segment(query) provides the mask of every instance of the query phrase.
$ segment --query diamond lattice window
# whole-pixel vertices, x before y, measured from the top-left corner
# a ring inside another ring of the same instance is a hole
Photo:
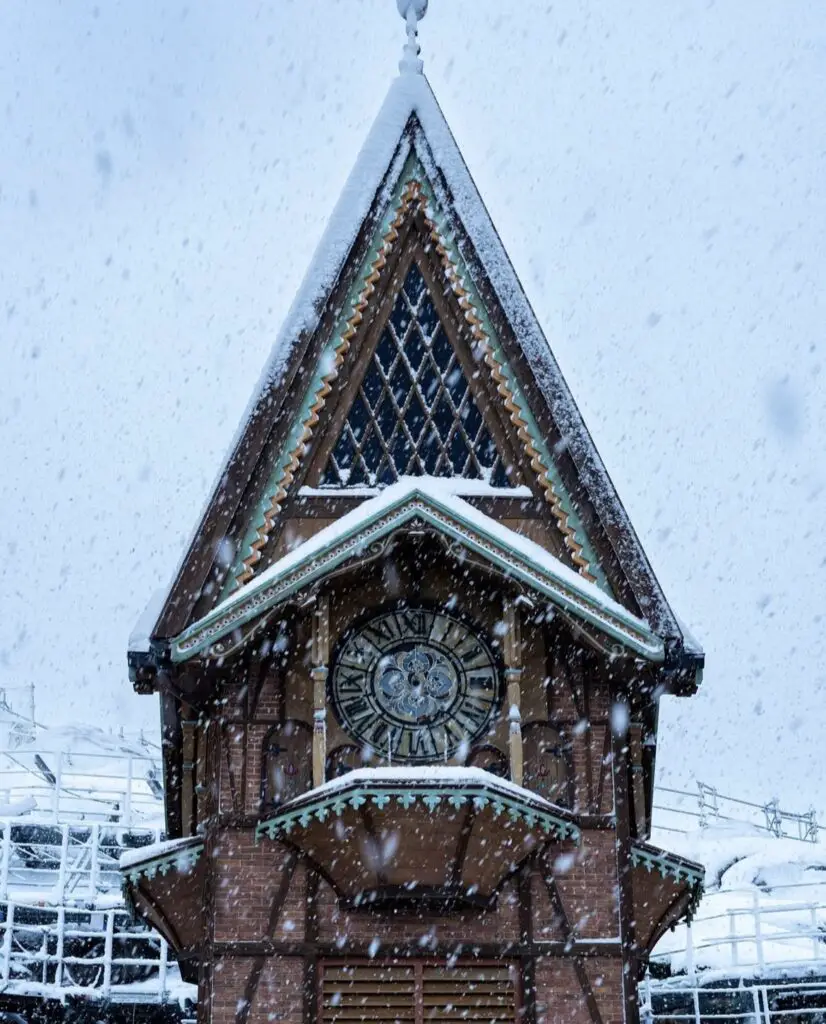
[[[485,481],[496,487],[512,486],[508,473],[471,391],[468,381],[444,330],[419,268],[412,264],[323,473],[320,485],[330,487],[376,486],[393,483],[402,475],[456,476]]]

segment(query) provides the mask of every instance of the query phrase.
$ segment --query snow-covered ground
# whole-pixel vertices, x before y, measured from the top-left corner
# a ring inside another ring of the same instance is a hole
[[[654,961],[669,966],[671,973],[702,974],[706,982],[713,978],[823,975],[826,971],[826,843],[814,843],[776,837],[745,823],[730,822],[711,825],[684,835],[655,834],[654,840],[672,851],[703,863],[706,869],[706,891],[693,922],[666,934],[655,949]]]

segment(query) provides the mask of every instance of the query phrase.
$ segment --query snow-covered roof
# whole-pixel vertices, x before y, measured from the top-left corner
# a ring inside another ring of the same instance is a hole
[[[135,849],[125,851],[121,854],[119,865],[121,871],[126,872],[132,871],[138,866],[145,868],[151,863],[167,859],[171,857],[178,858],[188,865],[193,856],[197,856],[203,846],[203,839],[199,836],[188,836],[186,837],[164,840]]]
[[[162,610],[166,596],[166,592],[162,587],[155,591],[136,622],[129,637],[128,644],[128,651],[143,652],[149,651],[152,630]]]
[[[455,810],[465,804],[480,811],[489,806],[495,816],[504,811],[510,824],[519,820],[551,837],[580,843],[581,832],[571,811],[557,806],[531,791],[482,769],[463,766],[404,766],[357,769],[310,790],[280,806],[256,826],[256,836],[278,837],[312,825],[313,821],[323,822],[360,808],[367,802],[391,817],[418,804],[431,814],[447,807],[451,821],[456,824]],[[512,870],[511,845],[508,841],[508,862]]]
[[[219,500],[233,462],[245,458],[244,438],[253,420],[266,417],[270,421],[281,400],[278,395],[298,342],[316,330],[333,289],[344,269],[367,215],[377,217],[388,204],[412,148],[452,217],[457,217],[512,328],[598,516],[610,536],[619,562],[633,588],[645,589],[645,615],[659,636],[679,638],[681,633],[612,484],[470,174],[430,86],[424,75],[407,73],[395,78],[364,144],[272,350],[219,473],[213,493],[201,522]],[[197,532],[174,578],[178,581],[197,540]],[[164,635],[158,628],[163,612],[152,635]],[[407,131],[412,121],[421,131]],[[174,595],[175,583],[167,598]]]
[[[405,478],[341,517],[292,550],[170,642],[172,659],[183,662],[330,573],[348,559],[414,520],[441,532],[572,615],[595,627],[630,651],[655,663],[664,658],[664,641],[645,623],[535,542],[511,530],[456,496],[454,480],[428,477]]]
[[[534,791],[528,790],[509,779],[501,778],[484,769],[471,766],[439,765],[403,765],[397,766],[368,767],[352,770],[343,775],[329,780],[309,791],[304,796],[313,798],[329,795],[340,789],[357,785],[370,785],[380,783],[399,783],[406,786],[412,783],[427,785],[482,785],[491,790],[498,790],[505,794],[548,807],[563,814],[571,813],[552,803]]]

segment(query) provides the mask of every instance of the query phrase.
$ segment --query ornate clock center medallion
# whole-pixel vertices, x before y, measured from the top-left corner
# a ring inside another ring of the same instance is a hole
[[[331,700],[340,723],[354,739],[393,760],[419,762],[436,761],[453,755],[463,743],[471,743],[487,731],[499,701],[499,675],[494,657],[484,637],[463,620],[448,613],[420,608],[410,608],[381,613],[343,637],[331,675]]]
[[[432,718],[451,704],[458,682],[457,671],[448,659],[438,651],[420,646],[401,650],[394,655],[381,659],[378,665],[379,675],[377,690],[378,701],[390,712],[418,721]]]

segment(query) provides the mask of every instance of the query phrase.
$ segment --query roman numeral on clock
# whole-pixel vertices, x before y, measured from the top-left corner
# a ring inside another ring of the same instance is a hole
[[[401,632],[394,616],[389,615],[375,620],[366,627],[362,635],[378,650],[382,650],[386,645],[399,639]]]
[[[481,705],[471,698],[465,701],[459,708],[457,712],[457,719],[470,725],[472,731],[474,731],[483,725],[487,719],[490,709],[490,705]]]
[[[351,722],[355,722],[370,711],[370,706],[366,697],[362,694],[358,694],[341,701],[341,707],[342,711]]]
[[[474,690],[479,690],[492,691],[495,687],[495,679],[492,671],[482,674],[478,672],[468,676],[468,686]]]

